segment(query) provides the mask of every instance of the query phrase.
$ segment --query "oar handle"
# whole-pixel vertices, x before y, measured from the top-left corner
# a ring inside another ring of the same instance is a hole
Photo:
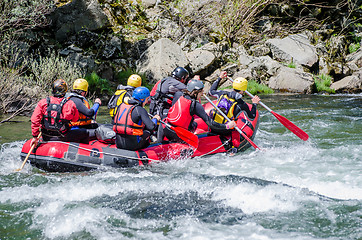
[[[261,101],[259,101],[259,104],[269,111],[270,112],[274,111],[267,106]],[[252,98],[254,98],[254,95],[247,91],[247,90],[243,91]]]
[[[170,128],[171,126],[167,123],[163,121],[160,119],[159,121],[164,124],[168,127]],[[148,115],[153,118],[155,117],[152,115],[153,114],[148,113]]]
[[[224,114],[210,99],[205,95],[207,94],[203,94],[203,95],[221,115],[226,119],[227,119],[228,122],[231,122],[231,119],[228,118],[226,114]],[[257,145],[250,140],[241,130],[241,129],[236,126],[235,125],[235,129],[248,141],[249,141],[250,144],[256,149],[260,149]]]

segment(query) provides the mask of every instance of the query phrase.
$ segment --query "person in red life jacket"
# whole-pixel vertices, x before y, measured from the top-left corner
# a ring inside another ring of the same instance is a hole
[[[81,78],[75,80],[73,85],[73,89],[71,93],[67,93],[65,97],[74,102],[79,112],[79,119],[71,122],[72,129],[82,128],[86,128],[89,134],[90,139],[95,139],[95,129],[99,126],[93,119],[96,115],[100,105],[101,105],[101,100],[98,98],[95,99],[93,107],[91,109],[87,99],[85,98],[88,92],[88,84],[87,80]]]
[[[259,103],[260,99],[257,95],[252,100],[252,108],[250,109],[248,104],[244,102],[242,98],[244,94],[244,92],[247,88],[248,81],[244,78],[240,77],[236,78],[233,82],[233,90],[231,91],[217,90],[220,80],[227,77],[227,71],[222,71],[219,78],[212,84],[209,91],[209,95],[216,97],[218,100],[216,105],[232,120],[237,119],[241,112],[244,111],[246,112],[249,118],[254,119],[256,115],[257,104]],[[220,114],[215,110],[210,111],[210,117],[214,119],[217,122],[221,123],[225,123],[226,119]]]
[[[193,79],[188,82],[186,89],[181,92],[177,92],[174,97],[171,107],[165,120],[168,123],[176,127],[181,127],[188,130],[192,132],[196,130],[197,126],[196,122],[193,121],[195,115],[199,116],[211,129],[221,130],[232,129],[237,125],[234,121],[229,122],[226,124],[221,124],[214,121],[208,116],[199,100],[200,100],[203,93],[204,84],[199,80]],[[164,135],[167,139],[175,141],[182,142],[181,138],[179,138],[175,132],[171,129],[166,126],[163,130]]]
[[[53,96],[40,100],[37,105],[31,117],[31,127],[33,139],[32,138],[31,145],[36,143],[38,139],[36,138],[41,130],[43,140],[48,141],[56,141],[77,142],[88,143],[89,140],[87,131],[84,129],[70,130],[70,121],[76,121],[79,117],[79,113],[73,101],[69,101],[64,97],[68,88],[67,83],[62,79],[57,79],[52,86],[52,92]]]
[[[113,123],[113,129],[116,133],[116,144],[117,148],[129,150],[137,150],[145,148],[150,145],[150,137],[153,132],[157,127],[157,122],[161,118],[156,114],[151,121],[147,111],[143,108],[149,101],[150,95],[150,91],[145,87],[138,87],[133,91],[132,98],[128,100],[128,104],[123,103],[118,107]]]
[[[128,79],[127,82],[127,86],[119,85],[117,86],[117,90],[111,98],[108,103],[107,106],[110,111],[109,112],[112,119],[112,121],[119,105],[124,102],[127,103],[128,99],[130,99],[132,96],[134,89],[141,86],[142,84],[142,77],[136,74],[132,74]]]
[[[151,91],[151,101],[149,110],[152,115],[157,114],[162,117],[167,115],[167,110],[171,107],[173,96],[176,92],[186,89],[185,83],[189,76],[189,72],[185,68],[181,67],[177,67],[171,72],[171,77],[167,77],[157,82]]]

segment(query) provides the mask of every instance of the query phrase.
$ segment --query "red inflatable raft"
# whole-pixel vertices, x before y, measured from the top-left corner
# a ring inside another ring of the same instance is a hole
[[[161,143],[155,143],[144,149],[136,151],[132,151],[116,148],[115,144],[109,144],[103,143],[97,140],[92,141],[88,144],[55,141],[47,142],[40,141],[29,156],[28,161],[34,166],[40,169],[50,172],[77,172],[110,167],[123,168],[144,165],[148,165],[155,162],[209,155],[219,153],[229,152],[233,150],[244,151],[252,145],[235,130],[228,136],[221,136],[210,133],[206,124],[199,118],[197,117],[198,127],[195,132],[199,139],[199,144],[197,150],[187,144],[165,141]],[[255,118],[250,120],[244,112],[237,118],[237,125],[252,141],[257,131],[259,120],[259,112]],[[23,146],[20,156],[23,162],[30,149],[30,139]],[[208,103],[204,105],[206,111],[212,109],[211,105]]]

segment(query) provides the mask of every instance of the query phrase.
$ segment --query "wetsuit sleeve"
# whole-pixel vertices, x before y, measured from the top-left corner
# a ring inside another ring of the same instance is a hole
[[[196,102],[195,110],[195,114],[201,118],[211,129],[220,130],[226,130],[226,126],[225,124],[221,124],[214,121],[208,116],[203,107],[199,102]]]
[[[42,109],[44,104],[44,100],[40,100],[42,101],[39,101],[31,117],[31,125],[32,135],[33,137],[37,137],[39,133],[39,129],[41,125],[41,121],[43,117],[44,113],[43,115]]]
[[[93,108],[89,109],[86,107],[81,99],[76,97],[72,97],[71,99],[75,104],[79,112],[88,117],[93,117],[95,114],[95,112]]]
[[[221,95],[229,93],[227,91],[219,90],[217,90],[219,82],[220,82],[221,78],[218,78],[212,85],[210,88],[209,93],[209,95],[214,97],[219,98]]]
[[[238,104],[236,106],[234,110],[234,116],[238,115],[241,111],[245,111],[247,114],[249,118],[253,119],[257,116],[256,115],[257,104],[252,104],[252,107],[250,111],[249,105],[242,100],[240,100],[242,99],[238,100]]]
[[[94,116],[96,114],[98,110],[100,105],[98,104],[100,103],[94,103],[94,104],[91,109],[95,110],[94,111]]]
[[[150,118],[147,112],[143,107],[139,106],[135,107],[135,108],[132,113],[132,119],[135,123],[139,122],[139,118],[145,125],[145,129],[151,131],[155,130],[157,126]]]

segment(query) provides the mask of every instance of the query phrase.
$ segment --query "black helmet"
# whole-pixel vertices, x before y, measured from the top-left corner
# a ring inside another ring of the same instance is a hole
[[[67,83],[62,79],[58,79],[53,82],[52,91],[53,96],[58,97],[63,97],[66,93],[68,89]]]
[[[192,79],[188,82],[187,87],[187,89],[190,93],[191,92],[195,90],[200,90],[204,88],[204,85],[200,80]]]
[[[175,68],[171,74],[172,76],[173,77],[178,80],[182,82],[182,83],[186,83],[185,82],[189,75],[189,73],[185,68],[181,67],[176,67],[178,68]]]

